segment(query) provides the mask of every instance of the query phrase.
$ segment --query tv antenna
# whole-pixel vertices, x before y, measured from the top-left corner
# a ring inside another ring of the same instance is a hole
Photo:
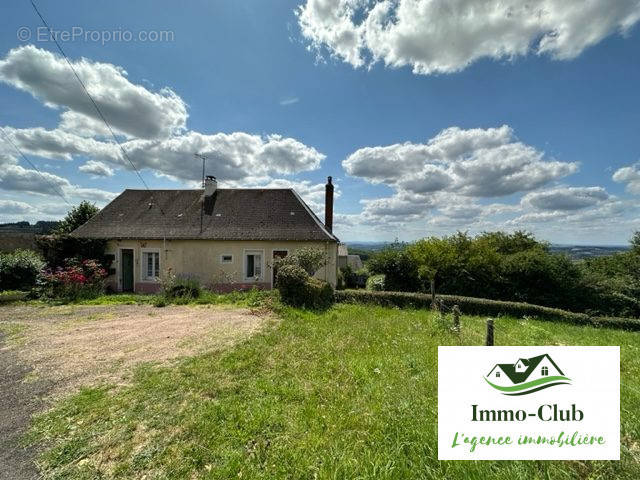
[[[205,164],[207,157],[203,154],[198,153],[194,153],[194,156],[202,160],[202,187],[204,190],[205,186]]]

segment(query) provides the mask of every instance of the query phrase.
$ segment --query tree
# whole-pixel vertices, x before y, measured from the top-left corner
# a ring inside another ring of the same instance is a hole
[[[636,254],[640,254],[640,231],[635,231],[630,241],[632,253],[633,252]]]
[[[85,223],[101,210],[93,204],[83,200],[78,206],[72,207],[65,217],[60,223],[53,233],[57,235],[62,235],[69,234],[77,228]]]

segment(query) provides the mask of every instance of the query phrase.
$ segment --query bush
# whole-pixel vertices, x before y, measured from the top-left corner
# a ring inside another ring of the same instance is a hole
[[[80,261],[73,259],[67,260],[66,267],[58,267],[54,270],[45,270],[40,273],[38,280],[38,287],[41,297],[71,301],[82,299],[87,299],[99,297],[104,291],[104,280],[107,275],[106,271],[96,260],[88,260]]]
[[[421,283],[418,276],[418,267],[403,245],[395,244],[372,256],[367,265],[369,271],[373,274],[381,274],[385,275],[386,287],[391,290],[398,291],[417,291],[421,288]]]
[[[295,265],[301,267],[309,276],[313,276],[325,263],[326,258],[324,252],[318,248],[310,247],[303,247],[293,252],[292,254],[282,258],[277,259],[274,264],[278,269],[283,266],[288,265]]]
[[[161,291],[164,298],[168,300],[185,299],[183,300],[199,298],[201,294],[201,288],[200,281],[197,277],[189,275],[175,275],[170,268],[168,269],[161,279]]]
[[[368,271],[364,268],[357,271],[353,271],[352,266],[346,265],[339,270],[342,275],[344,280],[344,284],[346,288],[365,288],[369,277]]]
[[[532,317],[542,320],[562,321],[568,323],[601,327],[617,328],[627,330],[640,331],[640,320],[631,318],[607,317],[592,317],[586,314],[519,302],[509,302],[478,298],[449,295],[437,295],[447,309],[457,304],[465,315],[511,316],[519,318]],[[408,308],[431,308],[431,296],[426,294],[405,292],[380,292],[356,290],[343,290],[334,292],[335,301],[343,303],[360,303],[391,307]]]
[[[30,250],[17,250],[11,253],[0,253],[0,290],[30,290],[35,287],[38,276],[41,270],[45,266],[44,262],[38,253]]]
[[[290,264],[279,267],[276,280],[276,285],[279,291],[283,303],[293,306],[314,309],[326,309],[333,303],[333,289],[329,283],[310,277],[302,267]]]
[[[28,296],[28,292],[11,290],[5,291],[0,291],[0,305],[26,300]]]
[[[371,276],[367,279],[366,285],[366,289],[370,291],[385,291],[385,275],[378,274]]]
[[[71,237],[67,235],[46,235],[46,236],[36,236],[36,245],[41,252],[48,266],[52,268],[61,267],[65,267],[68,259],[75,258],[79,260],[88,259],[96,259],[105,269],[109,269],[114,258],[113,255],[106,255],[105,252],[107,241],[103,239],[88,239]]]

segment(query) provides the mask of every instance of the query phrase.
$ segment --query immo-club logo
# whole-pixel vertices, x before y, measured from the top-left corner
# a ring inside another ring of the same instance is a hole
[[[519,358],[513,363],[497,363],[484,378],[487,384],[504,395],[513,396],[527,395],[541,390],[560,385],[570,384],[571,379],[566,376],[549,354],[544,354],[528,358]]]

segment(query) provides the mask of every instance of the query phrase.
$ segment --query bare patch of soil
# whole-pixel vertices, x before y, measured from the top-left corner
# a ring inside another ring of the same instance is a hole
[[[127,383],[135,365],[144,362],[164,363],[181,357],[223,348],[243,339],[260,329],[271,317],[254,315],[250,310],[209,306],[170,306],[158,308],[147,305],[119,305],[115,306],[63,306],[49,307],[17,306],[0,308],[0,329],[6,336],[4,345],[0,346],[0,350],[12,349],[23,364],[33,369],[24,381],[46,380],[54,385],[53,395],[66,393],[80,386],[105,381],[113,383]]]

